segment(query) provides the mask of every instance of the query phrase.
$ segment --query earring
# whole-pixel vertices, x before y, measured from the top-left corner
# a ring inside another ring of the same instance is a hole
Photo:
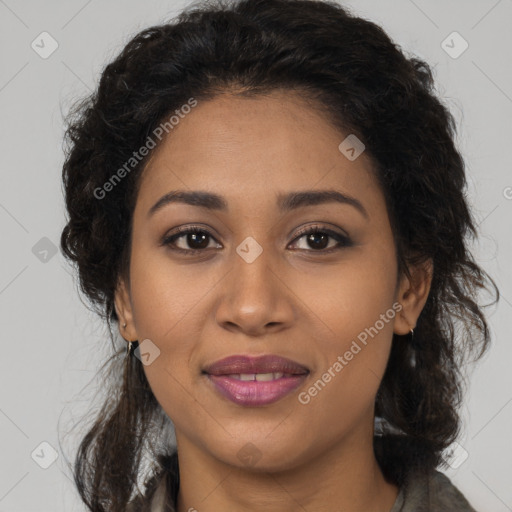
[[[127,350],[126,354],[127,358],[132,354],[132,347],[134,350],[134,344],[138,342],[136,341],[128,341],[127,344]],[[122,326],[124,330],[125,329],[127,325],[126,321]]]
[[[415,347],[413,342],[414,334],[414,329],[411,329],[410,332],[410,344],[412,353],[411,358],[411,365],[412,367],[416,367],[416,352]]]

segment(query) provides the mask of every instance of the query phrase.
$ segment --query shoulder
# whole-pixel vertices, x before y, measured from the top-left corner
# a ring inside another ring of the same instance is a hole
[[[456,487],[447,476],[437,470],[433,470],[430,474],[426,475],[416,473],[409,475],[400,492],[401,496],[402,506],[396,511],[405,512],[444,512],[449,510],[451,512],[476,512],[462,493]]]

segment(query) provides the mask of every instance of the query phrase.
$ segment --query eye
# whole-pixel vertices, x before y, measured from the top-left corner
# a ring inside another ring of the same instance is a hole
[[[351,247],[353,244],[349,237],[320,226],[312,226],[301,231],[294,241],[306,238],[306,244],[309,244],[309,247],[314,247],[313,251],[308,252],[330,253],[340,249],[343,247]],[[333,239],[338,243],[333,246],[329,247],[329,238]],[[298,248],[302,250],[308,250],[307,246],[306,248]]]
[[[176,229],[177,233],[165,237],[162,241],[162,245],[170,246],[171,249],[185,254],[198,253],[208,248],[209,242],[209,238],[214,239],[212,235],[206,230],[198,226],[189,226]],[[183,238],[182,242],[185,245],[189,244],[190,249],[176,246],[176,242]]]
[[[199,226],[189,226],[176,229],[174,234],[167,236],[162,240],[161,245],[169,246],[173,250],[185,254],[197,254],[209,248],[210,241],[215,239],[209,231]],[[310,245],[313,249],[303,248],[298,249],[311,252],[328,253],[341,249],[343,247],[351,247],[353,244],[349,237],[320,226],[311,226],[299,232],[299,236],[295,238],[294,242],[306,237],[306,243]],[[333,246],[329,247],[329,239],[333,239],[338,243]],[[176,243],[180,240],[185,247],[178,247]]]

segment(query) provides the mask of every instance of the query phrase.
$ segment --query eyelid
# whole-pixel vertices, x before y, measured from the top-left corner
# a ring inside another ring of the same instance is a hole
[[[289,243],[293,243],[305,236],[318,232],[324,234],[337,241],[337,245],[329,248],[315,251],[314,249],[301,249],[301,251],[322,254],[329,254],[342,248],[351,246],[353,243],[349,235],[345,233],[340,233],[321,224],[317,224],[309,225],[302,228],[295,234],[293,240]],[[169,234],[164,235],[160,245],[170,246],[173,251],[184,254],[195,254],[205,252],[207,248],[199,249],[184,249],[176,247],[172,247],[171,242],[173,243],[180,238],[188,234],[198,232],[206,235],[216,242],[220,244],[215,236],[210,231],[211,228],[198,225],[187,225],[176,228]]]
[[[330,228],[325,224],[316,223],[316,224],[309,225],[302,228],[296,233],[295,232],[294,240],[300,237],[311,233],[316,231],[350,240],[350,236],[346,232],[342,233],[338,233],[338,232]]]
[[[314,249],[302,249],[307,253],[316,253],[320,255],[327,255],[345,248],[353,246],[354,244],[350,236],[345,233],[340,233],[332,229],[325,226],[325,225],[316,224],[307,226],[301,229],[296,233],[294,238],[291,243],[293,243],[299,240],[305,236],[311,234],[319,233],[327,235],[327,236],[336,240],[337,244],[333,247],[328,248],[315,251]]]
[[[171,246],[171,241],[173,242],[185,235],[196,232],[203,233],[218,243],[216,236],[211,233],[211,231],[215,231],[212,228],[198,225],[188,225],[184,226],[180,226],[172,230],[171,230],[170,234],[165,234],[161,241],[159,245],[167,246]],[[200,252],[204,252],[206,249],[183,249],[175,247],[171,247],[173,251],[185,253]]]

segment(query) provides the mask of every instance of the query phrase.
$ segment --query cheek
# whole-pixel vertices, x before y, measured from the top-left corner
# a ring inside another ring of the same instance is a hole
[[[200,339],[204,313],[201,308],[207,291],[214,286],[215,280],[211,272],[199,279],[193,265],[185,265],[179,266],[171,263],[162,248],[140,249],[132,253],[130,273],[130,287],[132,294],[133,317],[140,341],[147,339],[154,343],[159,351],[158,355],[152,363],[144,366],[145,374],[157,400],[170,417],[175,411],[188,411],[193,414],[193,408],[187,399],[189,390],[194,387],[194,375],[190,360],[196,346],[196,340]]]
[[[322,353],[322,366],[316,369],[315,376],[299,396],[299,400],[310,419],[312,429],[319,428],[325,430],[325,436],[336,435],[340,428],[349,431],[365,420],[373,407],[375,397],[384,373],[389,355],[393,332],[392,323],[395,311],[391,308],[381,310],[376,308],[375,314],[368,318],[354,311],[331,319],[331,328],[339,334],[335,342],[323,343],[316,348],[317,352]],[[383,312],[385,320],[378,316]]]
[[[180,367],[180,362],[172,364],[177,359],[175,355],[170,358],[163,355],[152,364],[143,368],[154,396],[164,412],[172,421],[176,431],[185,432],[199,445],[212,434],[211,420],[212,416],[208,404],[202,405],[204,399],[194,396],[193,390],[197,383],[192,381],[187,369]]]
[[[182,324],[187,324],[187,328],[193,328],[194,324],[191,320],[203,297],[215,285],[215,277],[212,272],[202,272],[199,279],[198,274],[198,267],[194,265],[179,265],[171,261],[164,248],[156,247],[133,251],[130,271],[131,279],[131,289],[133,300],[133,311],[135,324],[140,335],[162,342],[173,338],[179,330],[183,329]]]
[[[359,247],[334,265],[320,265],[299,269],[300,278],[295,274],[287,276],[294,293],[315,315],[309,317],[316,323],[315,328],[320,328],[335,338],[345,340],[356,337],[362,330],[373,325],[392,305],[395,298],[395,290],[396,272],[393,248],[384,249],[382,244],[380,249],[373,249],[369,246]],[[303,313],[307,314],[307,307]]]
[[[400,306],[394,303],[394,296],[396,275],[393,248],[372,251],[367,247],[357,256],[346,260],[341,264],[331,268],[328,280],[317,272],[315,276],[310,273],[294,287],[294,292],[308,304],[315,314],[309,316],[315,324],[316,351],[320,355],[321,365],[317,370],[316,380],[311,388],[306,389],[306,400],[310,399],[310,405],[318,417],[324,417],[326,422],[329,415],[341,415],[347,421],[352,421],[371,406],[385,370],[392,342],[394,319]],[[333,404],[332,411],[325,404]],[[325,333],[325,337],[318,334]]]

